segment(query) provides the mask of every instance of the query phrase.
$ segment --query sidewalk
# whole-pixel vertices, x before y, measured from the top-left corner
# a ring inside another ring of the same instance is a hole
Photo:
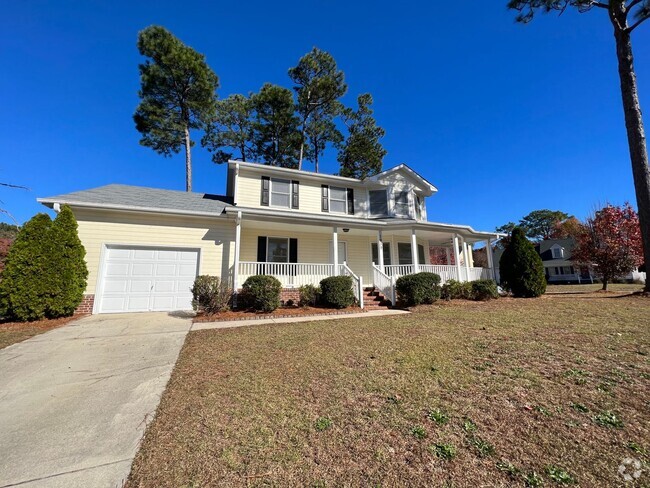
[[[402,310],[388,309],[386,310],[380,310],[350,314],[334,315],[297,316],[299,317],[241,320],[213,322],[208,322],[194,323],[190,330],[193,331],[197,330],[214,329],[241,327],[262,324],[275,324],[290,323],[307,322],[329,320],[337,320],[355,318],[369,318],[396,315],[409,314],[410,312]]]

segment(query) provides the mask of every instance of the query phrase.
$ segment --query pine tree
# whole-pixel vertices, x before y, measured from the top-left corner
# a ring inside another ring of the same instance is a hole
[[[348,128],[349,135],[339,150],[338,159],[341,166],[340,175],[354,178],[363,179],[381,172],[383,164],[383,159],[387,152],[381,144],[380,139],[384,137],[385,131],[376,124],[371,107],[373,100],[371,94],[363,94],[358,97],[358,111],[347,108],[343,112],[343,118]]]
[[[51,281],[46,311],[47,317],[56,317],[72,315],[83,299],[83,294],[86,288],[88,272],[85,260],[85,250],[78,236],[78,225],[70,207],[64,205],[55,219],[51,228],[51,238],[53,246],[53,252],[48,265],[54,272]]]
[[[538,297],[546,291],[546,282],[543,264],[541,258],[536,251],[532,243],[527,239],[523,229],[515,227],[512,232],[509,242],[500,259],[500,274],[502,286],[511,291],[515,297],[523,298]]]
[[[19,232],[8,254],[0,283],[0,315],[22,321],[31,321],[43,318],[46,314],[46,305],[51,285],[51,273],[57,271],[49,266],[49,261],[52,254],[52,244],[51,235],[52,221],[47,214],[39,213],[24,225]]]
[[[219,85],[218,77],[207,64],[204,56],[184,44],[163,27],[151,26],[138,33],[138,48],[141,54],[151,59],[140,65],[141,87],[139,94],[141,101],[134,116],[137,130],[142,134],[140,143],[167,157],[179,152],[184,146],[186,159],[186,191],[192,191],[192,173],[191,150],[193,143],[190,136],[190,129],[204,129],[207,123],[213,119],[215,111],[216,91]]]

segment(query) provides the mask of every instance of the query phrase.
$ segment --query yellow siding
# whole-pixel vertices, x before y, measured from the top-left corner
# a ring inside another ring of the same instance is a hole
[[[330,263],[330,242],[332,238],[332,234],[291,232],[279,233],[277,231],[267,232],[263,230],[242,228],[240,255],[240,260],[253,262],[257,261],[257,248],[258,236],[264,236],[294,238],[298,239],[298,263],[319,263],[323,264]],[[338,238],[339,242],[347,242],[347,249],[348,265],[354,273],[363,277],[363,283],[372,283],[370,244],[372,241],[369,237],[363,236],[346,235],[345,233],[339,233]]]
[[[82,209],[73,209],[78,222],[80,239],[86,250],[86,260],[89,271],[88,283],[86,293],[91,294],[95,293],[103,244],[110,244],[190,247],[200,249],[200,273],[227,277],[229,269],[234,261],[234,224],[222,217],[216,218],[193,218],[177,216],[168,216]]]
[[[239,206],[258,208],[275,208],[261,205],[261,177],[260,173],[249,170],[241,167],[237,183],[237,196],[236,201]],[[321,184],[317,182],[298,178],[299,184],[299,212],[326,215],[342,215],[344,214],[327,213],[323,213],[321,209]],[[355,215],[362,218],[365,214],[367,197],[365,188],[361,187],[354,187],[355,205]],[[291,212],[297,211],[284,208],[279,208]],[[337,182],[329,185],[332,186],[337,186]],[[292,179],[287,176],[282,179]],[[347,186],[343,184],[340,186]]]

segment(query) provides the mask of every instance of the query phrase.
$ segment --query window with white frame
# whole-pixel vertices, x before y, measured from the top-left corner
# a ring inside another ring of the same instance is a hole
[[[386,216],[388,213],[388,206],[386,190],[383,189],[379,190],[369,190],[370,210],[370,214],[373,216]]]
[[[552,248],[552,255],[553,259],[562,259],[564,255],[564,251],[562,247],[558,246],[556,246]]]
[[[271,178],[270,183],[270,193],[271,197],[270,200],[271,206],[278,207],[290,208],[291,198],[291,182],[287,180]]]
[[[394,211],[396,216],[401,217],[409,217],[409,200],[408,196],[409,192],[407,191],[400,191],[395,193],[395,204]]]
[[[330,212],[337,213],[347,213],[347,203],[348,205],[347,189],[339,187],[329,187],[329,206]]]
[[[289,263],[289,239],[287,238],[269,237],[267,240],[267,262],[284,263]]]

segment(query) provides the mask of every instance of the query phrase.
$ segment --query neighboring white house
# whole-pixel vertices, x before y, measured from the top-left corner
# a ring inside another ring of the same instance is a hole
[[[410,168],[403,164],[363,180],[230,160],[228,164],[226,196],[164,190],[122,185],[111,185],[37,200],[56,211],[63,203],[71,207],[78,221],[80,238],[85,248],[89,274],[84,306],[96,313],[191,309],[190,287],[197,274],[216,275],[228,280],[237,291],[248,277],[257,274],[275,275],[289,291],[305,284],[317,284],[328,275],[347,274],[353,277],[357,298],[362,301],[364,287],[375,287],[388,299],[394,301],[394,282],[397,277],[421,271],[433,271],[444,279],[470,280],[494,277],[493,269],[473,268],[471,248],[474,243],[494,240],[499,236],[492,232],[478,232],[467,226],[427,222],[426,199],[438,191],[435,187]],[[429,246],[446,246],[448,265],[431,265],[429,259]]]

